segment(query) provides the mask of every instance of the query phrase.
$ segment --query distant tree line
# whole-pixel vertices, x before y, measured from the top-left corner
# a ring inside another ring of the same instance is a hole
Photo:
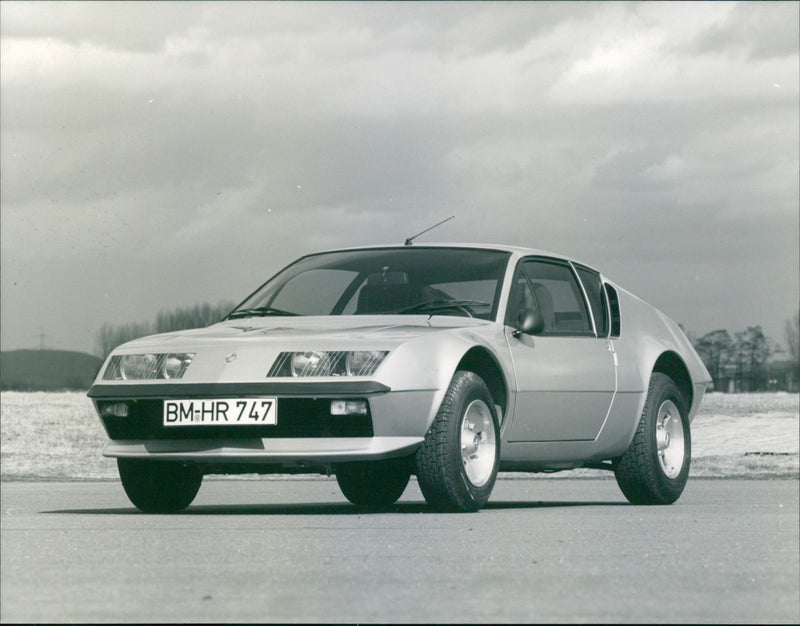
[[[800,373],[800,350],[798,343],[800,336],[800,314],[797,314],[785,324],[785,337],[789,350],[788,361],[777,363],[770,360],[773,355],[783,351],[776,342],[764,335],[761,326],[750,326],[745,330],[737,332],[732,335],[725,329],[715,330],[693,340],[694,346],[713,379],[715,390],[743,392],[774,390],[779,389],[797,391],[798,387],[798,377]]]
[[[228,301],[221,301],[215,305],[205,303],[179,308],[169,311],[163,310],[158,313],[154,322],[136,322],[118,325],[103,324],[96,334],[96,350],[98,355],[104,359],[118,346],[134,339],[152,334],[204,327],[219,321],[233,309],[235,304]]]

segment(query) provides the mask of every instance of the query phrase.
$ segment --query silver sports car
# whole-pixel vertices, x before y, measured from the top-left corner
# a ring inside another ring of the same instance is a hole
[[[490,245],[406,245],[339,250],[304,256],[276,274],[219,322],[209,327],[147,337],[121,345],[108,357],[89,392],[110,440],[103,454],[116,458],[123,487],[134,505],[146,512],[175,512],[190,506],[206,474],[334,473],[345,497],[358,506],[388,506],[400,497],[413,473],[428,504],[440,510],[477,511],[487,502],[499,471],[552,472],[582,467],[612,470],[626,499],[636,504],[669,504],[678,499],[688,479],[691,453],[690,425],[711,377],[677,323],[587,266],[562,256],[529,249]]]

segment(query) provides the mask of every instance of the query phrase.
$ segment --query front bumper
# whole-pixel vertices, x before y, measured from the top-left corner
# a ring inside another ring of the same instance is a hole
[[[388,387],[374,381],[337,381],[302,383],[290,382],[205,384],[169,383],[125,384],[97,384],[88,393],[98,411],[107,403],[125,402],[130,406],[129,416],[100,415],[110,440],[103,453],[106,457],[148,458],[218,465],[231,464],[308,464],[317,466],[330,463],[391,458],[411,454],[422,442],[435,412],[436,390],[393,391]],[[234,426],[197,426],[165,427],[162,422],[163,400],[168,399],[206,399],[275,396],[278,400],[278,423],[274,425]],[[364,399],[369,406],[367,415],[331,416],[330,405],[333,399]]]

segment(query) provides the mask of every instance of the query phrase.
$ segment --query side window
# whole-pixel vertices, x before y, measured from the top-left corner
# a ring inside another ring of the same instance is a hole
[[[608,333],[608,312],[599,273],[588,268],[576,264],[575,268],[580,278],[583,285],[590,304],[596,327],[598,337],[605,337]]]
[[[621,319],[619,302],[616,290],[606,282],[605,289],[608,299],[610,312],[611,337],[619,337],[621,332]]]
[[[519,314],[526,309],[534,309],[536,306],[531,288],[525,276],[521,271],[517,271],[510,296],[509,304],[507,308],[506,323],[513,326],[517,322]]]
[[[576,277],[570,266],[559,261],[529,260],[522,263],[523,271],[530,283],[535,301],[545,320],[544,334],[569,335],[589,335],[594,336],[584,298]]]

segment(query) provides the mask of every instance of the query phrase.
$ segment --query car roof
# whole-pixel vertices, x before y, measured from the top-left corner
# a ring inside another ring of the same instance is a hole
[[[311,256],[333,252],[367,250],[410,248],[448,248],[489,250],[508,252],[516,256],[544,256],[573,262],[590,267],[583,262],[565,255],[538,249],[500,244],[468,243],[434,242],[432,243],[422,243],[406,246],[402,244],[382,244],[329,249],[311,253],[303,256]]]

